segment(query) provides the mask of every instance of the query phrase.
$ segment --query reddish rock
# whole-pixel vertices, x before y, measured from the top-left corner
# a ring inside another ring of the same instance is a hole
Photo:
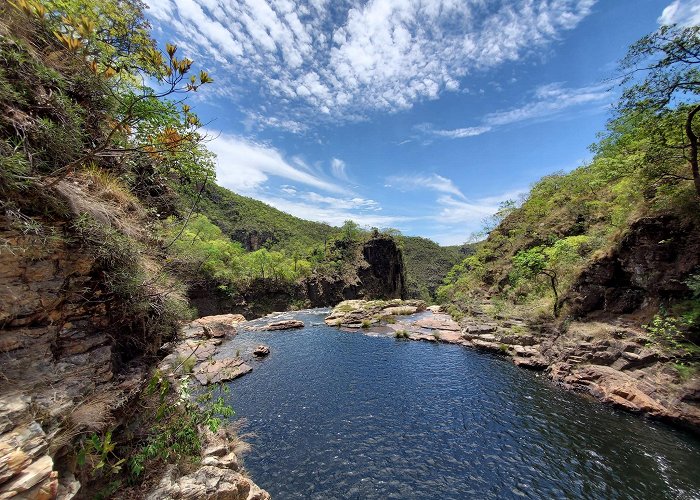
[[[239,314],[222,314],[224,315],[205,316],[193,321],[192,326],[202,326],[207,334],[212,337],[223,337],[227,335],[235,335],[236,331],[235,326],[246,321],[245,317]]]
[[[240,377],[252,371],[252,367],[246,364],[239,358],[230,358],[228,359],[206,361],[196,366],[193,373],[195,377],[202,385],[206,385],[231,380]]]
[[[303,328],[304,326],[303,321],[297,320],[285,320],[269,323],[259,328],[264,331],[273,331],[282,330]]]

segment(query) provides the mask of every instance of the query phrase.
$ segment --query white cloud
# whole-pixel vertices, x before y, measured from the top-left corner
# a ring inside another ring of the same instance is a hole
[[[414,127],[418,131],[429,136],[456,139],[477,136],[491,131],[499,127],[519,122],[551,120],[562,116],[573,108],[585,105],[606,105],[611,99],[609,87],[605,85],[595,85],[576,88],[568,88],[559,83],[553,83],[537,87],[533,93],[531,101],[519,107],[487,114],[480,125],[471,127],[452,129],[436,129],[433,125],[428,123],[420,124]]]
[[[668,25],[677,24],[685,26],[691,26],[700,25],[700,0],[676,0],[663,9],[661,16],[657,19],[660,25]]]
[[[379,203],[373,200],[359,197],[347,198],[343,198],[323,196],[313,192],[303,193],[301,197],[307,201],[319,205],[331,206],[337,209],[348,210],[352,209],[357,210],[366,210],[377,211],[381,210]]]
[[[306,201],[285,199],[281,197],[269,197],[259,194],[256,198],[282,211],[307,220],[322,222],[337,226],[341,225],[347,220],[353,220],[362,226],[371,227],[393,227],[407,221],[413,220],[416,218],[401,216],[381,215],[374,211],[359,211],[319,202],[315,203]]]
[[[345,181],[349,181],[348,176],[346,170],[346,164],[344,161],[337,158],[333,158],[331,162],[331,169],[333,176],[339,179]]]
[[[290,125],[301,117],[325,115],[340,119],[352,119],[374,110],[393,111],[410,108],[415,102],[437,98],[441,92],[459,90],[459,79],[474,70],[493,67],[519,59],[558,38],[562,32],[572,29],[589,14],[596,0],[374,0],[361,3],[354,0],[299,0],[294,2],[279,0],[148,0],[152,16],[174,33],[178,42],[204,56],[204,64],[214,64],[211,73],[223,85],[228,80],[253,83],[276,112],[279,122],[262,124],[271,126]]]
[[[565,88],[558,82],[538,87],[535,91],[533,101],[520,107],[505,111],[497,112],[486,115],[484,123],[492,127],[505,125],[523,121],[538,119],[549,119],[559,116],[570,108],[585,104],[606,103],[610,98],[610,92],[607,85],[599,85],[576,88]]]
[[[272,176],[283,178],[330,192],[345,193],[347,190],[337,184],[321,178],[306,170],[302,164],[301,169],[285,160],[281,153],[272,147],[243,139],[232,135],[220,134],[207,144],[208,148],[217,155],[217,180],[219,184],[235,191],[250,192],[259,188]]]
[[[414,127],[415,129],[428,135],[453,139],[472,137],[480,135],[490,131],[492,127],[488,126],[479,126],[451,129],[437,129],[433,128],[432,124],[424,123],[425,124],[420,124]]]
[[[404,191],[409,191],[423,189],[428,189],[434,191],[455,195],[464,199],[464,196],[458,187],[449,179],[434,173],[429,175],[424,174],[393,176],[387,178],[387,186],[395,188]]]

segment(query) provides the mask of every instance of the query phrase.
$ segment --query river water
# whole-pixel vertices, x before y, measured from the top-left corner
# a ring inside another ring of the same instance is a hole
[[[328,310],[311,310],[290,315],[307,323],[305,329],[276,332],[242,332],[224,347],[227,352],[246,352],[261,343],[271,346],[271,355],[253,363],[254,372],[230,383],[229,401],[239,416],[247,420],[244,430],[257,434],[248,440],[254,448],[245,458],[245,466],[256,482],[275,498],[356,499],[427,498],[431,499],[544,498],[598,498],[603,499],[700,498],[700,440],[689,434],[611,408],[555,387],[541,375],[515,367],[507,360],[452,345],[408,341],[382,335],[375,336],[328,327],[321,323]]]

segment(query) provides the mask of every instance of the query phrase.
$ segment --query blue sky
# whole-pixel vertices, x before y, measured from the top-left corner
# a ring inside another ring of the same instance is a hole
[[[588,147],[604,127],[618,91],[609,80],[628,46],[663,23],[700,23],[700,0],[146,0],[157,39],[177,43],[180,53],[209,71],[216,83],[201,90],[191,103],[212,137],[209,147],[218,155],[217,182],[235,192],[256,198],[294,215],[337,225],[350,218],[365,226],[394,227],[406,234],[428,237],[442,244],[460,244],[481,227],[481,221],[496,210],[500,201],[518,198],[535,181],[548,173],[575,168],[590,159]]]

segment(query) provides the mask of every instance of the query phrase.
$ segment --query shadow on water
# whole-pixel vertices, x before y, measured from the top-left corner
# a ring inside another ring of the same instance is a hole
[[[254,363],[253,373],[231,383],[230,403],[248,422],[246,430],[257,434],[251,439],[254,449],[244,460],[255,481],[277,498],[601,498],[700,498],[700,441],[691,435],[617,411],[553,386],[537,374],[517,368],[506,360],[450,345],[403,341],[387,336],[371,336],[345,332],[323,325],[324,312],[307,311],[294,314],[309,326],[301,330],[276,332],[243,332],[224,347],[228,352],[247,351],[261,342],[272,347],[270,356]]]

